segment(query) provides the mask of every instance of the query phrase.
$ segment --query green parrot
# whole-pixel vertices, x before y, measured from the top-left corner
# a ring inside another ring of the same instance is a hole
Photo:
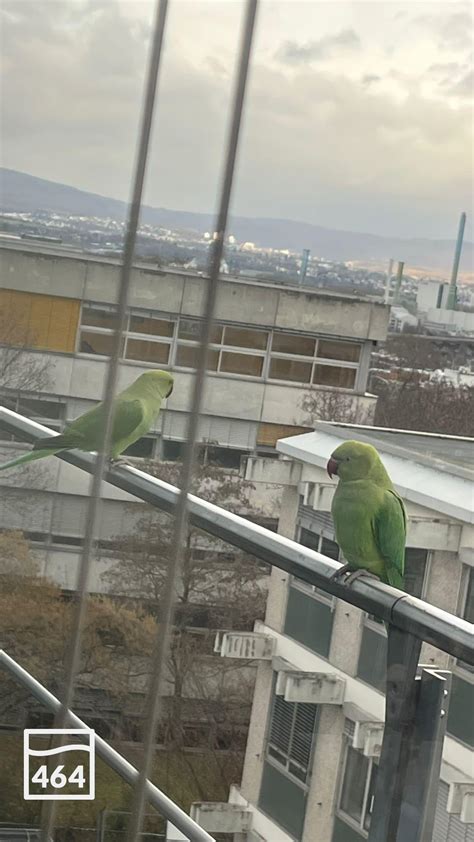
[[[335,526],[336,539],[348,563],[333,574],[334,579],[348,571],[352,571],[346,582],[351,582],[361,574],[377,576],[381,581],[403,590],[406,531],[406,511],[402,500],[395,490],[377,451],[373,446],[355,441],[347,441],[335,449],[327,464],[327,471],[330,477],[337,475],[339,480],[332,504],[332,514]]]
[[[116,396],[113,402],[113,418],[110,448],[110,459],[117,462],[120,454],[150,430],[157,418],[163,399],[168,398],[173,389],[174,378],[169,372],[160,370],[151,370],[138,377],[135,382]],[[99,451],[103,434],[104,404],[100,403],[67,426],[63,433],[53,436],[38,439],[33,446],[33,450],[0,466],[0,470],[10,468],[66,450],[77,449],[84,451]]]

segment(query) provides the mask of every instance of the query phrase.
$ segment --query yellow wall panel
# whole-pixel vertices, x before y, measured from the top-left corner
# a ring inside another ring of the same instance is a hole
[[[0,290],[0,340],[7,344],[22,345],[56,351],[71,352],[75,351],[75,340],[79,321],[80,301],[73,299],[7,290]]]

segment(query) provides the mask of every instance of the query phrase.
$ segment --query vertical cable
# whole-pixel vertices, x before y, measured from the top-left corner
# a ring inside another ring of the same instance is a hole
[[[217,237],[211,248],[208,279],[205,304],[205,315],[202,327],[187,435],[187,441],[180,480],[180,491],[176,511],[173,534],[173,548],[160,609],[160,622],[152,658],[153,669],[148,695],[148,708],[144,739],[143,759],[135,792],[127,838],[128,842],[136,842],[142,829],[146,783],[149,776],[154,752],[156,729],[159,718],[160,706],[167,661],[170,651],[175,605],[175,595],[182,567],[183,545],[187,527],[187,496],[190,490],[194,466],[195,450],[212,325],[231,194],[255,22],[258,0],[247,0],[238,71],[233,102],[233,106],[217,221]]]
[[[67,710],[72,706],[75,679],[80,665],[82,632],[86,615],[88,588],[91,564],[96,548],[96,533],[102,484],[110,445],[113,421],[113,402],[117,384],[121,343],[126,323],[131,271],[135,247],[152,125],[156,91],[161,58],[168,4],[168,0],[160,0],[156,10],[152,39],[152,46],[147,75],[136,158],[135,172],[121,267],[117,303],[118,313],[117,326],[113,336],[112,347],[104,393],[105,424],[102,433],[102,444],[96,460],[86,515],[85,538],[81,563],[78,573],[75,599],[76,603],[71,634],[70,649],[61,710],[56,718],[56,727],[66,727]],[[54,831],[57,805],[56,801],[48,801],[42,815],[42,842],[50,842]]]

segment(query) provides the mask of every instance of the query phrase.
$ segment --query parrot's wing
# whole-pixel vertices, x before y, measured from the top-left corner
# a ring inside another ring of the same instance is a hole
[[[405,557],[406,525],[406,516],[405,509],[402,499],[393,490],[386,490],[383,502],[374,520],[374,529],[376,542],[380,552],[385,560],[387,577],[389,584],[403,590],[403,584]]]
[[[39,439],[34,445],[34,449],[72,449],[76,448],[87,451],[93,451],[99,448],[102,434],[104,417],[104,404],[99,404],[72,422],[63,433],[57,436]],[[132,434],[143,420],[144,414],[142,403],[139,399],[130,401],[120,400],[114,402],[114,413],[112,431],[112,444]]]

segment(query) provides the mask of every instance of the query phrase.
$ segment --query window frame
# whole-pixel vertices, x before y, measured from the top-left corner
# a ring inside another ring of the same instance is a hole
[[[335,816],[360,834],[363,838],[368,839],[369,831],[365,826],[367,815],[371,815],[374,801],[372,800],[369,810],[367,810],[369,799],[370,789],[373,771],[374,766],[378,767],[375,757],[366,757],[368,764],[362,802],[360,823],[358,822],[341,808],[341,802],[344,786],[349,754],[350,750],[357,752],[365,758],[361,750],[353,748],[353,742],[351,737],[345,736],[344,741],[345,742],[340,770],[336,801]]]
[[[276,679],[274,674],[272,688],[272,698],[266,728],[264,748],[264,760],[272,766],[280,773],[306,792],[309,791],[311,781],[316,741],[317,730],[319,726],[320,712],[320,706],[316,704],[313,705],[315,709],[315,715],[313,729],[311,737],[311,745],[308,758],[308,763],[304,780],[293,774],[288,767],[290,762],[297,766],[303,766],[296,760],[292,759],[290,753],[286,754],[274,743],[275,750],[285,757],[287,765],[285,766],[269,753],[269,747],[271,744],[271,733],[276,700],[280,698],[287,704],[293,706],[292,716],[292,720],[290,728],[289,745],[290,747],[293,738],[298,705],[310,703],[290,702],[286,702],[282,696],[277,696],[275,691],[276,685]]]
[[[221,329],[221,342],[211,342],[208,348],[218,352],[217,369],[211,368],[207,370],[209,375],[220,375],[228,378],[318,390],[329,389],[347,393],[356,394],[360,391],[359,383],[364,353],[364,342],[356,339],[308,333],[301,334],[274,327],[243,324],[235,322],[218,321],[215,326]],[[181,345],[193,348],[199,348],[199,338],[193,339],[181,338],[179,334],[181,322],[194,322],[202,325],[202,318],[190,315],[172,314],[132,307],[128,310],[124,332],[124,340],[120,355],[120,359],[132,365],[138,365],[142,367],[156,367],[156,362],[127,358],[128,339],[169,345],[170,349],[167,363],[159,363],[164,369],[173,368],[184,371],[194,371],[192,366],[178,365],[176,361],[178,349]],[[115,314],[117,309],[114,305],[96,302],[82,301],[75,348],[75,353],[90,359],[108,359],[108,354],[97,354],[80,350],[82,336],[84,332],[113,336],[113,328],[108,328],[82,324],[82,316],[84,309],[99,310]],[[330,386],[313,382],[316,365],[351,369],[356,373],[353,386]],[[247,374],[221,370],[223,352],[259,357],[262,361],[261,374]],[[270,369],[273,358],[310,364],[309,380],[305,381],[270,377]],[[314,342],[314,356],[272,351],[274,336],[281,333],[297,337],[302,336]],[[266,348],[262,349],[234,345],[226,343],[226,328],[258,331],[267,335]],[[357,362],[318,357],[320,341],[338,342],[357,347],[360,351]],[[133,316],[164,321],[174,323],[172,336],[162,336],[155,334],[141,333],[131,329],[131,321]]]
[[[314,585],[308,583],[291,574],[290,581],[290,586],[294,587],[322,604],[329,606],[333,614],[336,608],[336,597],[321,590]],[[301,540],[303,529],[318,537],[318,547],[317,552],[322,552],[321,548],[324,539],[329,540],[336,544],[334,533],[328,534],[332,531],[321,527],[320,532],[309,530],[299,522],[297,532],[298,535],[297,542],[303,546],[307,546]],[[338,560],[342,560],[342,553],[339,547]]]

